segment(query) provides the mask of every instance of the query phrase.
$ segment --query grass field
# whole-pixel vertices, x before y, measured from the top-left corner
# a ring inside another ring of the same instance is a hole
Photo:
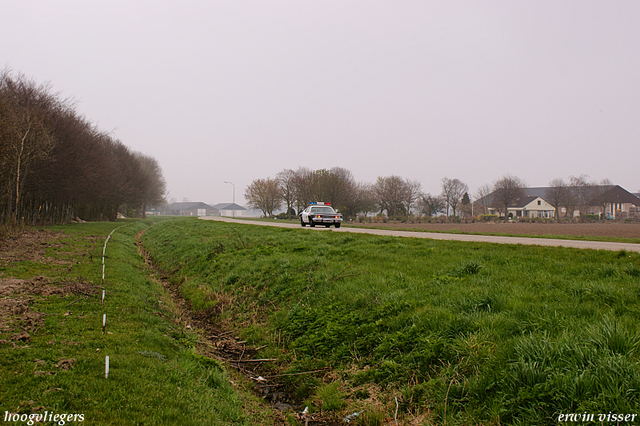
[[[640,224],[636,223],[603,222],[591,223],[567,223],[545,222],[541,223],[535,222],[530,223],[510,222],[467,222],[424,223],[395,221],[391,220],[386,222],[345,222],[342,226],[363,228],[397,230],[418,232],[502,236],[513,236],[533,238],[543,238],[590,241],[600,241],[630,243],[640,243]],[[299,224],[299,220],[295,219],[289,220],[276,220],[269,218],[235,218],[256,221]]]
[[[280,374],[297,405],[340,416],[358,412],[355,424],[421,424],[556,424],[562,414],[636,414],[640,405],[640,304],[640,255],[633,253],[453,242],[283,229],[185,219],[161,222],[148,229],[142,240],[146,248],[195,307],[215,321],[238,330],[242,337],[256,346],[266,346],[258,356],[279,360],[264,367],[266,374]]]
[[[2,242],[0,272],[0,420],[9,415],[54,414],[77,415],[66,419],[67,424],[76,424],[81,413],[85,425],[238,425],[273,424],[272,410],[261,408],[256,398],[242,390],[242,383],[230,384],[234,379],[219,362],[201,356],[198,350],[200,336],[175,320],[172,300],[160,285],[149,278],[147,269],[135,247],[136,235],[154,222],[129,222],[114,232],[106,248],[106,280],[103,287],[101,282],[103,245],[107,234],[124,223],[79,224],[48,228],[44,231],[28,230],[26,235]],[[105,356],[110,356],[110,377],[105,379]],[[102,333],[103,314],[107,314],[106,333]],[[106,290],[105,305],[101,304],[102,288]],[[20,421],[8,424],[28,424]]]

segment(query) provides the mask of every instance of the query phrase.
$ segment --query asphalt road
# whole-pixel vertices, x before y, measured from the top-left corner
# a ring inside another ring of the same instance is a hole
[[[640,244],[611,242],[585,241],[539,238],[494,236],[439,233],[406,231],[343,227],[337,229],[333,227],[327,228],[323,226],[309,227],[302,227],[298,224],[260,221],[214,216],[199,217],[204,220],[214,220],[244,224],[302,229],[311,232],[344,232],[390,236],[403,237],[474,242],[483,242],[505,244],[514,244],[548,246],[567,247],[584,249],[605,250],[615,251],[622,250],[640,252]]]

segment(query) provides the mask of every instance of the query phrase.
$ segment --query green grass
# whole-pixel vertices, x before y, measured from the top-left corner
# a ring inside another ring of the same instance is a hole
[[[422,418],[434,424],[555,424],[559,414],[581,412],[634,413],[640,403],[640,262],[638,253],[427,240],[275,228],[185,219],[160,223],[147,231],[142,241],[164,270],[173,272],[173,277],[197,310],[209,310],[217,320],[237,328],[242,336],[255,345],[268,345],[258,356],[280,358],[272,372],[292,374],[283,377],[301,403],[307,401],[315,411],[330,410],[342,415],[366,409],[357,424],[379,424],[380,417],[393,417],[397,400],[400,418]],[[320,370],[324,373],[292,375]]]
[[[569,240],[610,242],[631,243],[640,244],[640,238],[613,237],[605,236],[587,236],[554,234],[539,234],[541,235],[486,232],[475,232],[453,229],[445,230],[416,228],[401,228],[390,226],[369,225],[365,223],[358,224],[345,222],[342,226],[347,227],[377,229],[398,231],[453,234],[472,235],[483,235],[490,236],[513,237],[553,239]],[[240,220],[252,220],[268,222],[299,224],[299,220],[295,219],[290,220],[286,219],[283,220],[279,219],[275,220],[270,218],[234,218]],[[564,226],[571,226],[571,224],[567,224]]]
[[[90,297],[80,294],[43,296],[31,295],[31,311],[44,313],[44,321],[31,336],[30,341],[0,344],[0,411],[14,413],[82,413],[86,423],[98,425],[186,425],[273,424],[268,410],[264,411],[248,393],[239,391],[230,384],[230,380],[239,381],[228,374],[219,364],[197,354],[198,335],[171,321],[171,300],[159,284],[151,280],[134,244],[137,234],[152,225],[153,221],[128,222],[113,234],[106,248],[106,304],[100,305],[101,290]],[[49,261],[45,263],[24,261],[1,266],[0,276],[29,279],[43,275],[49,278],[51,286],[63,286],[70,282],[88,282],[101,287],[103,245],[108,232],[123,223],[96,223],[50,227],[46,229],[65,232],[46,248]],[[9,340],[12,334],[19,330],[19,324],[14,324],[14,329],[0,334],[0,339]],[[72,368],[66,370],[57,366],[64,359],[73,359]],[[110,356],[110,372],[108,380],[104,376],[106,355]],[[107,315],[107,334],[102,334],[102,313]]]
[[[482,235],[491,236],[514,237],[532,238],[553,239],[569,240],[590,241],[615,242],[640,244],[640,239],[636,238],[597,236],[582,236],[574,235],[552,234],[538,234],[540,235],[530,234],[498,233],[490,232],[471,232],[454,229],[446,230],[439,230],[416,228],[402,228],[402,229],[386,226],[348,225],[350,224],[345,224],[346,227],[361,227],[374,229],[397,230],[416,232],[437,233],[443,233],[469,235]]]

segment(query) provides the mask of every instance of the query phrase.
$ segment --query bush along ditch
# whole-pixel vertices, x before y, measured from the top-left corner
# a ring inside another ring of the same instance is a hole
[[[461,424],[556,424],[560,415],[572,413],[634,413],[640,405],[639,341],[640,287],[637,271],[640,258],[636,253],[436,241],[290,229],[280,229],[187,219],[159,223],[143,234],[142,243],[197,313],[232,331],[248,344],[260,349],[254,356],[278,361],[263,364],[259,373],[267,385],[274,376],[290,396],[293,412],[327,413],[362,424],[381,424],[386,421]]]

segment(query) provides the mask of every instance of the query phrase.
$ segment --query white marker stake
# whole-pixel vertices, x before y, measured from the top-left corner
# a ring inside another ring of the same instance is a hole
[[[105,378],[108,378],[109,372],[109,356],[106,356],[105,363]]]
[[[102,267],[103,265],[102,272],[102,283],[104,286],[105,270],[105,266],[103,263]]]
[[[104,305],[105,294],[105,290],[103,290],[102,293],[102,305]]]
[[[106,320],[106,314],[103,314],[103,322],[102,333],[105,334]]]

